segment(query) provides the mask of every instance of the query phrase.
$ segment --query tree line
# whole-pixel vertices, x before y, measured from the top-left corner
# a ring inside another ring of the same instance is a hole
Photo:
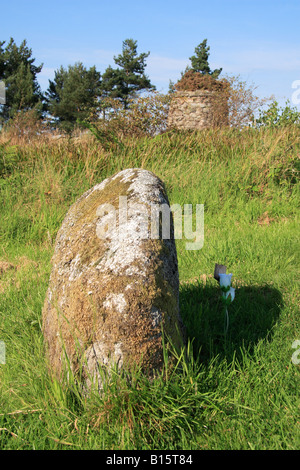
[[[102,75],[95,67],[86,68],[81,61],[66,67],[62,66],[55,72],[54,79],[49,81],[48,89],[43,93],[38,83],[37,76],[41,71],[44,64],[36,65],[32,53],[25,39],[18,47],[12,37],[5,47],[5,41],[0,42],[0,80],[4,81],[6,90],[6,104],[0,106],[0,121],[6,122],[16,116],[19,111],[35,110],[41,118],[46,116],[51,117],[52,124],[66,131],[72,131],[77,123],[95,118],[101,114],[105,117],[106,110],[110,107],[111,100],[117,100],[124,110],[129,108],[131,100],[142,91],[154,91],[155,87],[145,73],[146,61],[150,53],[137,53],[137,40],[129,39],[124,40],[122,44],[122,52],[117,56],[113,57],[116,67],[109,66]],[[209,49],[206,39],[195,48],[195,55],[190,57],[191,65],[182,74],[190,70],[209,75],[217,79],[223,69],[211,70],[208,63]]]
[[[38,75],[42,70],[43,64],[37,65],[25,38],[18,47],[11,37],[8,43],[0,40],[0,82],[4,82],[6,94],[5,104],[0,104],[0,128],[3,123],[12,122],[22,116],[22,112],[30,111],[40,122],[46,118],[55,127],[70,133],[77,125],[85,127],[87,123],[96,122],[101,117],[101,126],[105,123],[111,127],[113,122],[105,117],[119,116],[119,122],[115,119],[113,124],[119,124],[124,132],[124,123],[129,132],[141,130],[155,133],[165,125],[170,94],[159,96],[155,99],[146,100],[136,99],[141,91],[155,91],[155,87],[145,72],[147,59],[150,53],[138,53],[136,40],[127,39],[122,42],[122,53],[113,57],[115,66],[109,65],[103,74],[94,67],[86,68],[81,61],[67,67],[61,66],[54,74],[54,79],[49,81],[48,89],[43,93],[37,79]],[[170,81],[170,93],[183,86],[189,87],[200,85],[199,77],[204,77],[201,86],[216,81],[220,84],[227,81],[229,85],[229,126],[234,127],[250,126],[254,122],[256,126],[283,123],[299,123],[299,112],[287,105],[284,110],[276,109],[276,102],[271,103],[270,108],[262,112],[255,121],[254,117],[256,112],[269,101],[274,101],[274,97],[260,99],[254,94],[256,87],[249,85],[238,76],[225,76],[225,79],[218,80],[223,68],[212,70],[208,61],[210,48],[205,38],[195,49],[194,55],[189,58],[191,64],[181,74],[181,78],[175,85]]]
[[[49,81],[48,89],[43,94],[38,83],[37,76],[41,72],[43,64],[35,65],[35,60],[32,56],[32,51],[24,39],[19,47],[12,37],[5,47],[5,41],[0,41],[0,80],[4,81],[6,90],[6,104],[0,106],[0,118],[3,122],[15,117],[18,112],[33,109],[42,117],[47,114],[52,117],[54,124],[67,131],[72,130],[78,121],[82,121],[100,112],[101,108],[105,109],[107,98],[118,99],[124,108],[128,107],[130,99],[140,91],[155,90],[155,87],[145,73],[146,60],[150,53],[137,53],[137,41],[128,38],[122,43],[122,53],[114,57],[114,61],[117,67],[109,66],[102,75],[95,67],[86,68],[80,61],[66,68],[62,65],[55,73],[54,79]]]

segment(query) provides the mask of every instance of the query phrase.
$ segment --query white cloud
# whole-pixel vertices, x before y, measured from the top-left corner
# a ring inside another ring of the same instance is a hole
[[[181,77],[181,72],[183,72],[189,64],[189,59],[184,59],[178,58],[178,59],[156,55],[150,55],[147,60],[147,64],[146,73],[149,77],[152,83],[155,84],[158,91],[167,92],[168,90],[170,80],[176,83]]]
[[[254,44],[247,44],[245,47],[239,46],[224,49],[224,53],[214,54],[214,60],[209,62],[211,69],[223,67],[223,74],[228,74],[245,75],[251,77],[253,73],[257,74],[261,77],[265,75],[266,80],[270,78],[268,74],[288,74],[295,73],[295,79],[298,78],[300,67],[300,58],[299,49],[295,47],[291,47],[269,43],[258,43],[256,48]],[[190,63],[189,59],[173,58],[156,55],[150,55],[147,62],[147,73],[152,81],[162,87],[166,90],[170,79],[175,82],[180,78],[180,74]]]
[[[189,61],[186,59],[177,59],[155,55],[150,55],[147,61],[147,71],[154,75],[155,74],[161,77],[161,72],[179,73],[185,69]]]
[[[39,50],[38,56],[41,57],[44,64],[42,70],[38,76],[38,81],[43,91],[48,88],[49,84],[48,79],[52,80],[54,77],[55,70],[58,70],[62,65],[65,69],[69,65],[73,65],[77,62],[81,62],[88,68],[95,65],[97,70],[103,73],[108,66],[114,64],[113,57],[116,53],[110,50],[98,49],[97,50],[87,49],[76,50],[64,48],[59,49],[55,48]]]
[[[113,63],[113,57],[117,53],[114,51],[102,49],[95,49],[83,48],[79,49],[63,48],[51,48],[49,49],[42,49],[38,50],[38,56],[44,58],[42,59],[45,64],[49,63],[54,64],[58,67],[63,64],[64,68],[77,62],[81,62],[85,64],[83,65],[90,66],[100,64],[105,64],[107,67],[108,63]]]
[[[274,44],[272,43],[262,43],[255,46],[254,44],[248,46],[228,49],[222,56],[217,57],[217,62],[221,63],[224,70],[229,73],[246,73],[255,70],[259,70],[267,72],[290,72],[300,70],[300,59],[299,48]]]
[[[48,88],[49,84],[49,79],[52,80],[53,80],[56,68],[50,67],[46,67],[44,65],[41,71],[37,76],[37,80],[39,84],[41,87],[42,91],[44,91]]]

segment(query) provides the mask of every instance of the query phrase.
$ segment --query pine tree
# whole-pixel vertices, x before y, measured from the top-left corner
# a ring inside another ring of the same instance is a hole
[[[0,114],[4,120],[14,116],[19,110],[27,110],[35,107],[41,105],[42,95],[37,79],[37,74],[41,72],[43,64],[38,66],[34,65],[35,60],[32,56],[32,50],[27,45],[26,40],[23,40],[20,46],[18,47],[12,37],[6,47],[7,48],[3,48],[5,41],[0,43],[0,80],[4,80],[6,91],[6,104],[1,107]]]
[[[0,77],[2,77],[1,80],[2,80],[4,76],[5,66],[5,60],[4,56],[5,50],[2,46],[4,46],[5,42],[6,41],[0,41]]]
[[[103,96],[108,96],[112,98],[119,98],[126,110],[128,107],[130,98],[133,98],[140,90],[154,90],[155,88],[151,83],[149,79],[145,74],[146,60],[150,53],[142,53],[138,56],[137,49],[137,42],[132,39],[127,39],[123,41],[122,52],[123,53],[114,58],[114,63],[120,67],[115,69],[110,66],[107,68],[102,78],[102,92]]]
[[[54,81],[49,80],[49,87],[45,94],[47,105],[47,109],[51,115],[55,118],[60,127],[68,132],[72,131],[78,121],[83,121],[89,118],[91,114],[95,113],[98,105],[97,102],[100,96],[101,76],[100,72],[97,72],[94,66],[87,70],[80,61],[73,66],[69,66],[67,70],[61,66],[55,73]]]
[[[195,49],[195,55],[190,58],[192,66],[192,70],[199,73],[204,74],[202,75],[208,74],[217,79],[222,71],[222,68],[211,71],[208,61],[210,47],[207,44],[207,39],[204,39]]]
[[[29,63],[26,65],[22,62],[18,67],[16,73],[9,77],[7,81],[9,88],[10,95],[13,95],[14,99],[10,107],[10,115],[14,116],[18,110],[28,110],[32,107],[35,102],[33,81]]]

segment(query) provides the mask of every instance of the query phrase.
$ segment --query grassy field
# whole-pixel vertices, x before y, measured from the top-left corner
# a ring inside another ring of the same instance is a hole
[[[151,138],[129,139],[105,152],[97,141],[90,137],[81,140],[63,139],[50,141],[39,139],[30,143],[6,142],[3,138],[0,148],[0,339],[6,345],[6,363],[0,366],[0,449],[157,449],[161,450],[224,449],[299,449],[299,366],[292,359],[294,341],[300,340],[299,311],[299,169],[300,143],[299,130],[295,128],[253,130],[255,129],[191,132],[171,132]],[[205,242],[200,251],[186,251],[185,240],[177,240],[180,281],[180,300],[181,312],[189,337],[187,356],[182,367],[170,373],[166,359],[165,379],[160,375],[151,383],[137,370],[131,383],[122,376],[113,375],[103,396],[83,397],[72,383],[61,385],[49,377],[44,357],[44,348],[41,330],[41,313],[48,284],[56,233],[69,207],[83,192],[113,173],[129,167],[141,167],[151,170],[165,181],[171,204],[204,204]],[[232,274],[236,296],[229,308],[229,329],[224,335],[224,316],[219,287],[213,276],[215,263],[225,264]]]

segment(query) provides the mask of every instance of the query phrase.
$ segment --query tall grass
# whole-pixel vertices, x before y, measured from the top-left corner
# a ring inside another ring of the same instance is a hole
[[[234,130],[191,132],[171,132],[151,138],[128,138],[121,149],[113,145],[105,151],[95,138],[47,140],[41,138],[21,143],[2,140],[0,148],[0,201],[1,213],[0,236],[0,340],[6,344],[6,364],[0,366],[0,449],[299,449],[299,366],[291,361],[293,340],[299,339],[299,185],[298,180],[300,145],[297,127],[284,129]],[[83,396],[73,382],[59,384],[49,373],[45,362],[41,322],[41,312],[49,279],[55,236],[68,208],[84,191],[113,173],[128,167],[141,167],[151,170],[164,180],[171,204],[205,204],[205,242],[200,251],[186,251],[185,240],[176,240],[179,265],[181,313],[188,332],[189,343],[186,357],[171,375],[166,374],[168,363],[166,358],[164,374],[149,382],[138,369],[129,383],[125,373],[112,375],[103,395]],[[213,276],[215,262],[227,265],[236,289],[236,298],[229,308],[229,330],[224,336],[224,319],[219,288]]]

